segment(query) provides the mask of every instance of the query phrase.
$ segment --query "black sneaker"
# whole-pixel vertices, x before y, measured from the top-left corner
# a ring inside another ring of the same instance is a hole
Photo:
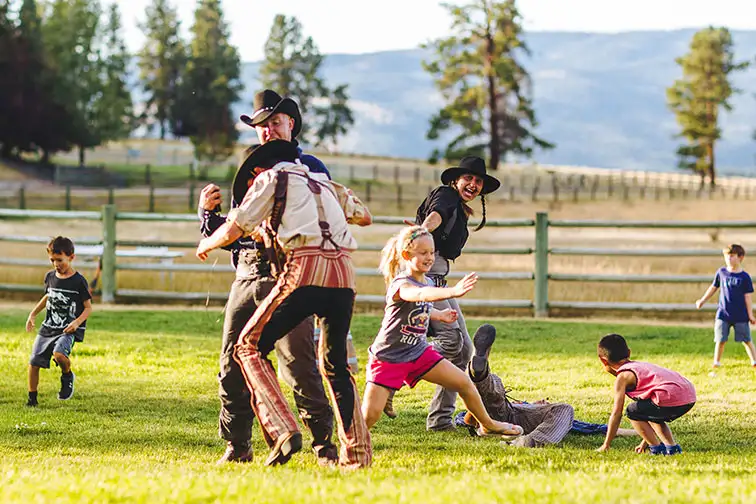
[[[75,376],[73,372],[71,372],[67,375],[65,374],[61,375],[61,388],[58,395],[58,400],[66,400],[70,399],[73,395],[74,391],[74,380]]]
[[[496,331],[495,327],[489,324],[482,324],[476,331],[473,337],[473,344],[475,351],[470,363],[471,373],[474,377],[483,377],[488,369],[488,357],[496,336]]]

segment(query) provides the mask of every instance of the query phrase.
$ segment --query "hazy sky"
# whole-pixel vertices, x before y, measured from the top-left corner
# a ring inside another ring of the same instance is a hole
[[[301,21],[306,35],[312,36],[322,53],[360,53],[413,48],[425,41],[445,35],[450,23],[445,11],[435,0],[222,0],[225,17],[231,28],[231,41],[239,49],[243,62],[262,59],[263,47],[275,14],[294,15]],[[519,0],[518,5],[524,17],[526,29],[541,31],[582,31],[605,32],[648,30],[664,30],[711,25],[724,26],[734,29],[756,29],[756,2],[752,0]],[[135,52],[141,45],[143,36],[137,26],[151,0],[117,0],[121,7],[129,48]],[[172,0],[172,4],[178,6],[184,32],[191,26],[197,0]]]

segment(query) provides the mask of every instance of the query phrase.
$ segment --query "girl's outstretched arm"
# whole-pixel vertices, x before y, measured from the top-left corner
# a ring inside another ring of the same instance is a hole
[[[474,287],[478,279],[477,274],[473,272],[468,274],[453,287],[422,287],[414,286],[409,283],[402,285],[397,292],[399,298],[407,302],[433,302],[463,296]]]

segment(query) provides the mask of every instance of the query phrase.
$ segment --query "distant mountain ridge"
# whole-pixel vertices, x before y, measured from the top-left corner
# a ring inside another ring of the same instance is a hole
[[[526,38],[533,55],[523,61],[534,80],[535,108],[539,122],[538,133],[544,138],[557,144],[554,150],[535,154],[538,163],[663,171],[676,171],[677,122],[666,106],[666,89],[682,73],[674,58],[685,54],[695,30],[688,30],[633,32],[613,34],[547,32],[530,32]],[[348,83],[356,124],[340,143],[340,151],[387,156],[425,158],[438,144],[425,139],[429,117],[440,108],[442,102],[429,74],[423,71],[420,62],[430,54],[422,48],[357,55],[331,54],[324,59],[323,74],[329,85]],[[735,76],[735,86],[745,91],[731,100],[735,111],[722,117],[723,139],[718,145],[717,158],[720,173],[756,175],[756,142],[752,137],[756,124],[756,69],[750,69]],[[258,73],[261,62],[243,63],[242,79],[246,87],[235,109],[237,115],[249,111],[254,93],[259,87]],[[756,52],[756,31],[733,31],[736,60],[752,60]]]

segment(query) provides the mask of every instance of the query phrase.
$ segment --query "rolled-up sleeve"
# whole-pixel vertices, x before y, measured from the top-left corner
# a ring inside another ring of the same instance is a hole
[[[369,213],[364,203],[347,187],[332,181],[331,185],[334,189],[338,198],[343,211],[348,223],[359,222]]]
[[[259,175],[253,184],[248,190],[241,204],[236,208],[230,211],[226,220],[237,225],[244,231],[245,235],[251,234],[260,223],[271,215],[273,205],[276,175],[277,171],[269,170]]]

